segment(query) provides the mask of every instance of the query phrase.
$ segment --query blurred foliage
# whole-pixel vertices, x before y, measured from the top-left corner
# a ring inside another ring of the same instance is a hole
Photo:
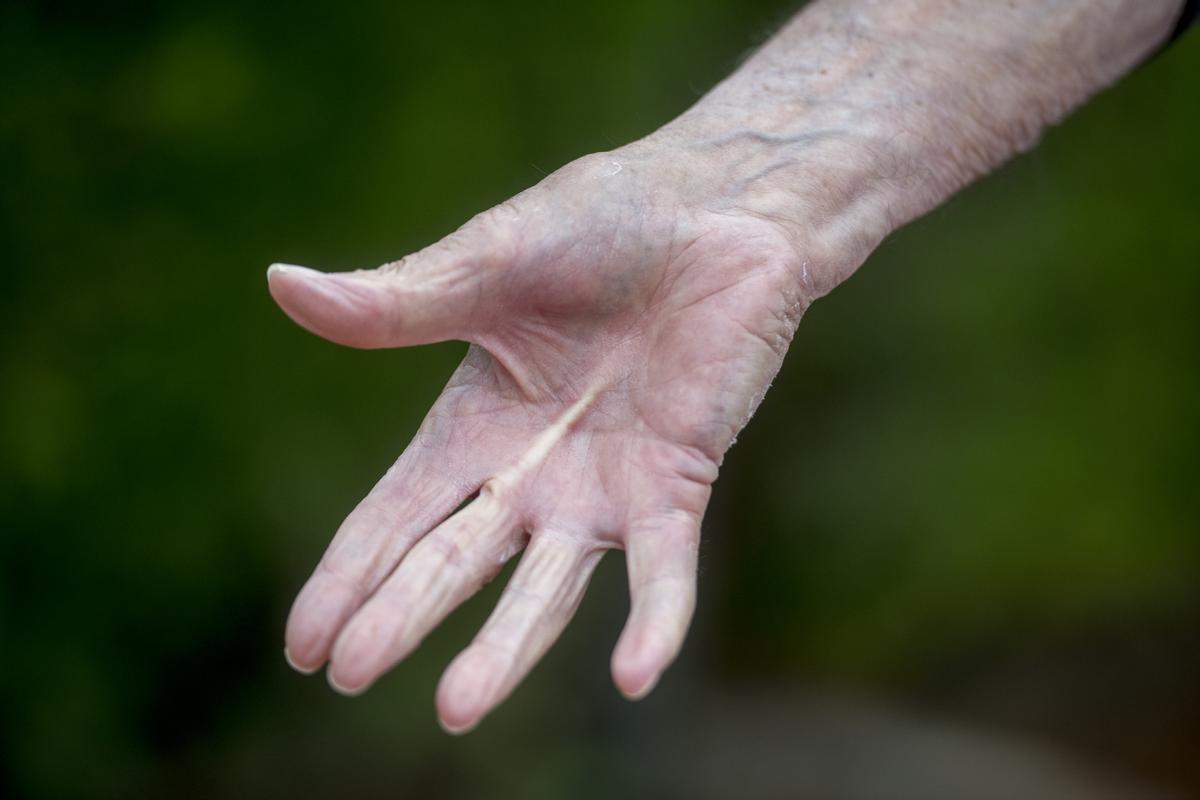
[[[427,243],[575,156],[637,138],[688,106],[790,11],[779,0],[619,0],[603,3],[104,2],[49,1],[0,4],[0,512],[0,640],[3,644],[0,788],[7,797],[182,796],[609,796],[647,766],[622,748],[644,720],[686,707],[691,685],[833,681],[970,714],[943,695],[998,659],[1101,640],[1098,653],[1121,653],[1155,630],[1167,662],[1195,665],[1200,561],[1196,482],[1200,472],[1197,221],[1200,36],[1195,33],[1047,136],[1041,147],[887,242],[857,277],[810,311],[775,390],[726,462],[706,531],[702,605],[690,647],[656,700],[623,706],[607,682],[607,654],[626,610],[619,556],[608,559],[577,622],[528,684],[472,737],[452,741],[435,729],[431,698],[438,672],[481,620],[497,587],[475,600],[366,698],[349,702],[285,669],[279,649],[287,605],[342,516],[398,453],[463,350],[458,344],[371,354],[341,349],[298,331],[269,302],[262,269],[276,259],[340,269],[374,265]],[[1070,729],[1072,722],[1010,712],[997,717],[1020,728]],[[1117,672],[1105,692],[1140,697],[1140,677]],[[1170,752],[1200,753],[1194,738],[1165,745]],[[1149,763],[1177,780],[1178,766]]]

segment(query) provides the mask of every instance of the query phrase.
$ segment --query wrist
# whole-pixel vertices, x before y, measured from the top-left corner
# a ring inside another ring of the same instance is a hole
[[[717,103],[703,102],[640,142],[658,153],[668,152],[687,174],[685,201],[718,213],[752,217],[771,223],[786,237],[805,264],[805,294],[813,299],[825,295],[851,274],[887,235],[906,220],[897,215],[897,156],[887,135],[862,128],[860,124],[814,106],[792,120],[746,113],[763,105],[751,101],[731,108]]]
[[[724,212],[740,211],[776,222],[804,253],[814,249],[824,257],[815,295],[826,293],[849,275],[890,232],[938,205],[958,189],[1034,143],[1044,129],[1135,64],[1164,37],[1174,18],[1170,3],[1138,3],[1133,0],[1067,0],[1048,9],[1038,4],[952,4],[936,0],[908,0],[891,4],[850,2],[813,2],[739,70],[685,113],[648,138],[675,151],[695,180],[687,198],[701,197]]]

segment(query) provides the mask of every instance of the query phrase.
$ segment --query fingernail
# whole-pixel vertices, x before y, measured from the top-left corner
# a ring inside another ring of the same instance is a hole
[[[327,681],[333,690],[346,697],[354,697],[363,693],[369,687],[364,685],[355,689],[350,689],[339,684],[334,677],[332,667],[326,671]]]
[[[287,647],[285,647],[283,651],[286,662],[293,670],[303,675],[310,675],[316,672],[319,667],[306,668],[296,662],[291,655]]]
[[[647,696],[656,686],[660,677],[661,673],[656,673],[638,690],[627,695],[628,700],[635,701],[640,700]]]
[[[458,736],[463,735],[473,730],[478,726],[479,719],[462,726],[454,726],[446,722],[439,715],[438,720],[439,724],[445,732],[451,735]]]
[[[281,263],[273,263],[268,267],[267,274],[268,278],[277,275],[292,273],[319,275],[326,274],[311,268],[293,264]]]

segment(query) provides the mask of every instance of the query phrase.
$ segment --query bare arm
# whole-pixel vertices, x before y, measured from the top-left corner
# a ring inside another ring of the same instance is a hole
[[[1035,140],[1041,130],[1139,62],[1167,36],[1182,6],[1177,0],[817,0],[735,73],[680,118],[631,145],[579,159],[428,248],[375,270],[331,274],[278,265],[269,272],[271,294],[294,320],[321,336],[356,347],[398,347],[457,338],[472,343],[466,357],[399,460],[344,522],[293,607],[286,633],[289,658],[305,672],[326,665],[335,689],[357,694],[410,653],[426,634],[522,548],[526,550],[492,617],[444,675],[436,700],[441,721],[451,731],[470,728],[509,694],[566,626],[602,553],[625,549],[631,596],[630,617],[612,658],[613,679],[626,695],[638,698],[650,690],[681,648],[693,610],[700,525],[723,455],[764,396],[806,307],[854,271],[886,235]]]
[[[821,295],[846,278],[845,254],[855,266],[889,233],[935,207],[959,189],[1016,154],[1035,145],[1042,131],[1135,67],[1164,42],[1182,11],[1183,0],[827,0],[811,3],[738,70],[656,135],[710,163],[715,191],[722,184],[731,203],[798,229],[813,230],[836,251],[833,268],[813,278]]]

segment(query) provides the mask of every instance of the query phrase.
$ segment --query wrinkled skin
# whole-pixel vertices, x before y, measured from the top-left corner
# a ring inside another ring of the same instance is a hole
[[[527,549],[498,606],[473,643],[449,668],[438,691],[439,718],[449,730],[466,730],[508,695],[565,626],[601,553],[618,546],[627,552],[632,606],[612,663],[615,683],[628,697],[644,696],[678,652],[693,610],[699,525],[723,454],[766,390],[804,307],[849,276],[885,236],[1034,141],[1039,131],[1141,61],[1167,38],[1183,3],[1065,0],[1055,3],[840,0],[810,3],[757,53],[683,115],[636,144],[579,160],[426,250],[374,271],[329,276],[293,266],[270,270],[270,291],[292,319],[324,337],[356,347],[394,347],[461,338],[473,346],[406,452],[345,522],[292,609],[287,631],[288,658],[303,671],[329,663],[329,679],[341,691],[358,693],[413,649],[422,637],[523,547]]]
[[[615,683],[631,699],[646,694],[679,651],[693,611],[700,526],[722,456],[769,386],[808,298],[806,261],[776,223],[740,209],[679,159],[662,159],[644,144],[581,159],[419,253],[375,270],[330,275],[288,265],[271,268],[270,293],[295,321],[322,337],[356,347],[397,347],[457,338],[473,343],[404,454],[346,520],[293,607],[286,633],[288,658],[303,672],[328,664],[329,680],[340,691],[357,694],[414,649],[426,634],[524,547],[518,568],[483,630],[446,671],[437,693],[438,716],[449,731],[468,730],[513,690],[567,624],[603,551],[621,547],[627,554],[632,610],[611,662]]]

